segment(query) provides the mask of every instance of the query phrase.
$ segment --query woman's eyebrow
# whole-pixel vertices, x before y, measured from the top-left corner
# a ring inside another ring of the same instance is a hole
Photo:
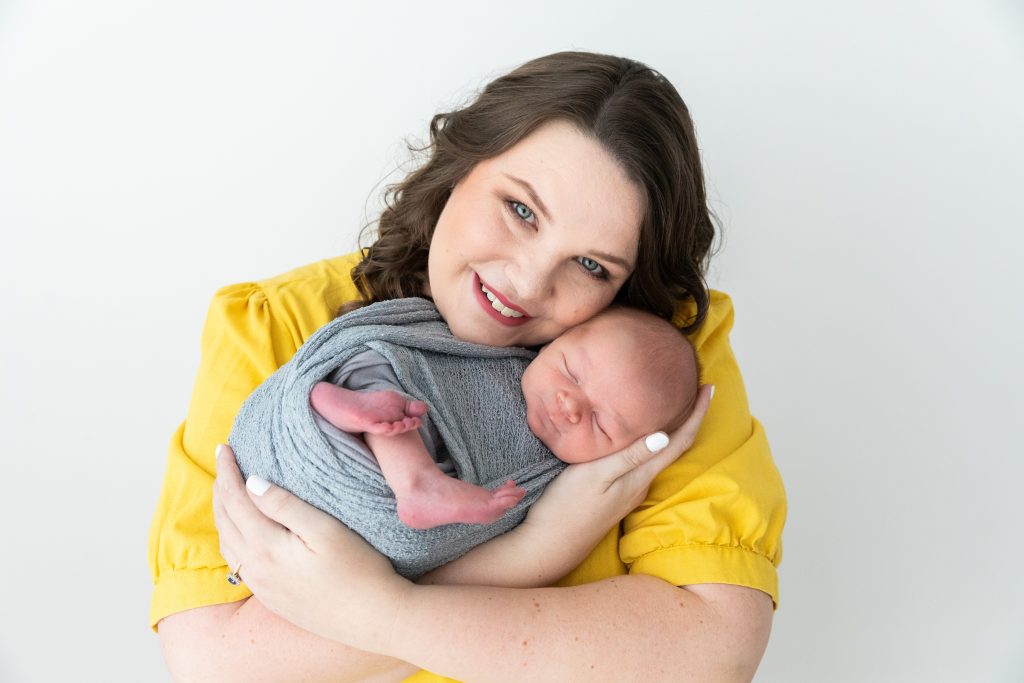
[[[523,179],[506,173],[502,173],[509,179],[521,186],[527,193],[531,201],[540,211],[547,221],[554,222],[546,206],[540,198],[530,183]]]
[[[628,272],[632,271],[633,266],[623,258],[601,251],[591,250],[590,253],[599,258],[617,265],[624,270]]]

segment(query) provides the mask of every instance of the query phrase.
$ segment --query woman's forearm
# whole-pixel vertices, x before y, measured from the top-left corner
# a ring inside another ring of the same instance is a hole
[[[568,538],[554,525],[531,524],[528,520],[516,528],[475,548],[465,555],[424,575],[416,582],[425,585],[469,585],[520,588],[550,586],[580,564],[597,542],[583,534],[572,535]]]
[[[751,680],[766,644],[771,617],[771,600],[757,591],[735,586],[694,586],[692,590],[680,589],[650,577],[623,577],[572,588],[520,590],[470,587],[420,587],[400,617],[387,650],[443,674],[470,681],[572,680],[578,677],[593,680]],[[166,617],[160,624],[160,635],[167,662],[176,682],[207,680],[371,682],[399,681],[419,668],[393,658],[363,652],[309,633],[267,611],[255,598],[242,603],[201,608]],[[701,595],[704,588],[727,591],[725,596]]]
[[[766,646],[773,608],[770,597],[753,589],[715,584],[682,589],[650,576],[626,576],[570,588],[513,589],[478,587],[417,586],[396,621],[391,641],[383,646],[389,654],[458,680],[477,681],[662,680],[750,681]]]
[[[304,631],[267,610],[254,597],[242,602],[209,606],[170,615],[161,621],[158,630],[165,659],[174,680],[180,683],[196,681],[238,681],[274,683],[301,681],[332,683],[383,683],[400,681],[415,672],[417,667],[391,658],[361,651]]]

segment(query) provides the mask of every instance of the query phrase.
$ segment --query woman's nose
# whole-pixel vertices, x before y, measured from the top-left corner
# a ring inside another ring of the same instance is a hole
[[[578,397],[574,396],[568,392],[562,390],[557,392],[557,398],[560,410],[567,421],[572,424],[579,423],[583,407]]]
[[[524,254],[508,266],[507,276],[515,291],[515,295],[525,306],[530,303],[549,299],[553,294],[553,266],[545,262],[544,258],[536,253]]]

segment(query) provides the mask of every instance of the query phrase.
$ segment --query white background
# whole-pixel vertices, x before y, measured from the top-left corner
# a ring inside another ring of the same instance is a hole
[[[630,55],[662,71],[679,89],[695,117],[713,202],[726,234],[710,280],[733,296],[737,313],[733,342],[747,382],[753,411],[764,421],[790,497],[779,610],[759,681],[1024,681],[1024,516],[1021,505],[1024,320],[1014,265],[1024,257],[1024,8],[1012,2],[723,3],[520,2],[487,9],[487,3],[183,2],[0,2],[0,286],[5,304],[0,342],[4,466],[0,481],[0,681],[166,681],[156,637],[149,630],[146,534],[163,472],[167,441],[186,410],[207,302],[219,285],[264,277],[354,248],[358,228],[375,216],[384,180],[406,160],[402,138],[423,139],[432,113],[457,105],[492,78],[531,58],[564,48]]]

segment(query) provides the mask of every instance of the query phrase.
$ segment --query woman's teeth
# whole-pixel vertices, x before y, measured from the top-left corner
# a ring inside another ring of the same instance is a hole
[[[490,292],[487,287],[481,284],[481,289],[491,303],[492,308],[505,317],[516,318],[524,317],[522,313],[513,310],[503,305],[497,297]]]

